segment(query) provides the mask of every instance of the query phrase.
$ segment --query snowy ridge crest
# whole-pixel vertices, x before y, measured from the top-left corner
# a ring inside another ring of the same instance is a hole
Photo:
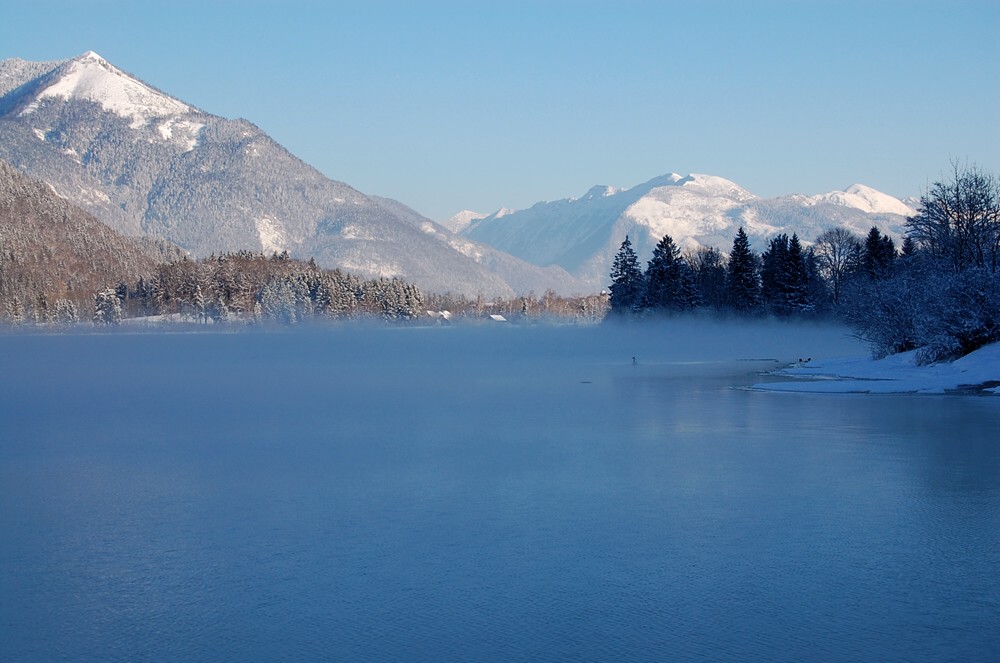
[[[695,173],[683,176],[671,172],[625,190],[597,185],[580,197],[536,204],[525,210],[497,213],[469,224],[461,234],[538,265],[557,265],[596,287],[604,287],[610,267],[610,262],[624,236],[629,235],[641,260],[647,259],[658,240],[668,234],[686,252],[708,247],[724,250],[730,247],[738,227],[744,228],[759,251],[769,239],[779,233],[796,234],[806,243],[831,227],[841,226],[862,237],[874,225],[895,239],[901,235],[906,218],[915,212],[907,203],[859,183],[845,190],[811,196],[795,195],[764,199],[730,180],[717,176]]]
[[[47,98],[76,99],[95,102],[104,109],[130,120],[132,128],[140,128],[156,118],[180,115],[196,112],[194,108],[156,90],[119,70],[93,51],[89,52],[67,61],[54,70],[37,93],[35,99],[20,112],[21,116],[33,113],[38,107],[42,100]]]

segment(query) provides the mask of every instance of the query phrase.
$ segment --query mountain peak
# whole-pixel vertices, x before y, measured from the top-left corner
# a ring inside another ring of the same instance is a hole
[[[583,197],[583,199],[587,199],[600,198],[612,196],[619,192],[619,189],[611,186],[603,185],[597,185],[590,188],[587,193]]]
[[[108,65],[109,63],[97,53],[93,51],[87,51],[81,55],[71,59],[74,61],[81,62],[92,61],[101,64]]]
[[[193,108],[151,87],[118,69],[94,51],[87,52],[62,63],[40,82],[34,93],[34,99],[22,110],[21,115],[33,113],[46,98],[73,99],[95,102],[105,110],[129,119],[133,128],[141,127],[155,118],[193,113]]]
[[[453,232],[458,233],[465,229],[474,222],[485,217],[487,215],[469,210],[463,210],[444,221],[440,222],[441,225]]]
[[[842,191],[836,191],[811,197],[810,199],[816,202],[826,202],[857,209],[867,213],[878,214],[894,214],[902,216],[911,216],[915,210],[904,202],[890,195],[886,194],[866,185],[856,183]]]

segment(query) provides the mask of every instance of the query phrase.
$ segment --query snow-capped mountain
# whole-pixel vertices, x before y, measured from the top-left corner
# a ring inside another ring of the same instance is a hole
[[[441,225],[451,231],[458,233],[462,231],[475,221],[483,218],[488,215],[468,210],[462,210],[446,220],[440,222]]]
[[[137,128],[156,120],[166,118],[172,119],[197,112],[194,108],[174,99],[127,75],[90,50],[89,52],[57,66],[49,75],[38,79],[32,100],[20,111],[20,115],[31,114],[45,99],[52,98],[95,102],[105,110],[129,119],[131,128]],[[168,133],[160,124],[160,134]]]
[[[561,268],[534,266],[452,233],[396,201],[368,196],[343,183],[331,180],[295,157],[250,122],[212,116],[133,77],[92,52],[64,61],[38,64],[15,59],[0,62],[0,158],[38,179],[48,182],[59,195],[93,214],[119,232],[166,239],[197,256],[238,250],[283,251],[304,259],[313,257],[324,267],[339,267],[365,277],[402,277],[429,291],[451,291],[492,296],[552,288],[560,292],[584,292],[585,287]]]
[[[739,226],[743,227],[758,250],[764,249],[767,239],[780,233],[797,234],[807,244],[828,228],[843,226],[862,236],[873,226],[899,239],[907,217],[915,211],[904,202],[859,183],[841,191],[812,196],[794,195],[763,199],[725,178],[701,174],[668,174],[625,190],[596,185],[581,197],[540,203],[524,210],[500,212],[471,222],[461,233],[465,236],[492,246],[540,266],[558,265],[595,288],[606,287],[611,261],[627,233],[642,260],[648,260],[656,243],[668,233],[682,249],[694,250],[700,247],[715,247],[727,253]]]

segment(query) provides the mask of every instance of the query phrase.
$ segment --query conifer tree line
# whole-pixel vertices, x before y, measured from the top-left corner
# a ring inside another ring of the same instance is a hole
[[[270,321],[286,324],[295,324],[309,320],[330,319],[377,318],[388,321],[411,321],[423,312],[423,295],[416,286],[396,278],[367,280],[336,270],[320,269],[313,260],[305,262],[291,258],[287,252],[266,255],[244,251],[194,261],[186,258],[161,265],[153,274],[139,278],[133,285],[124,283],[95,295],[95,321],[115,323],[123,317],[174,315],[195,322],[255,322]],[[117,305],[121,312],[109,311]]]
[[[678,313],[706,309],[743,315],[808,316],[820,314],[833,308],[821,272],[821,257],[813,247],[804,248],[797,235],[781,234],[770,239],[766,251],[758,255],[752,249],[742,226],[736,235],[728,258],[715,248],[701,248],[685,257],[669,234],[660,239],[644,271],[627,235],[613,261],[610,290],[612,315],[645,316],[661,313]]]
[[[737,315],[791,317],[835,317],[848,321],[877,357],[917,349],[920,361],[929,362],[956,358],[1000,339],[1000,184],[997,177],[976,168],[952,164],[951,180],[935,182],[920,201],[916,214],[908,218],[901,248],[875,226],[863,238],[842,227],[827,229],[806,248],[796,234],[771,237],[762,253],[754,253],[743,228],[739,228],[727,257],[715,248],[702,248],[683,256],[670,235],[661,238],[644,270],[627,235],[621,245],[610,271],[610,318],[645,317],[658,313],[679,313],[705,309]]]

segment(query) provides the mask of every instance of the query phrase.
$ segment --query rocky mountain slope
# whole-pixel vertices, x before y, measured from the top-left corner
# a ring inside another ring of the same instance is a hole
[[[344,269],[364,277],[402,277],[428,291],[502,295],[552,288],[569,295],[588,288],[559,266],[534,266],[456,234],[396,202],[364,195],[348,185],[329,179],[291,154],[252,123],[209,115],[123,72],[92,51],[71,60],[55,63],[29,63],[22,60],[0,61],[0,156],[18,169],[50,184],[59,195],[93,214],[122,234],[166,239],[196,256],[247,249],[267,252],[288,250],[294,257],[315,257],[319,265]]]

